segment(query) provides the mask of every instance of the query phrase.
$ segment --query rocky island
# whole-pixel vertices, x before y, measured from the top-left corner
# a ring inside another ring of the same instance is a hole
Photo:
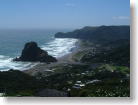
[[[39,62],[47,62],[45,63],[57,62],[57,59],[56,58],[49,55],[48,55],[47,51],[42,50],[40,47],[39,48],[36,42],[28,42],[27,44],[26,42],[24,49],[23,48],[22,53],[20,57],[18,58],[13,59],[13,61],[24,61]]]

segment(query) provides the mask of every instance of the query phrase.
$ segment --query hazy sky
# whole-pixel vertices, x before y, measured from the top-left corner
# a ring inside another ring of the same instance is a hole
[[[126,25],[130,23],[130,5],[129,0],[0,0],[0,28],[46,28],[55,29],[66,28],[79,28],[85,26],[109,25]]]

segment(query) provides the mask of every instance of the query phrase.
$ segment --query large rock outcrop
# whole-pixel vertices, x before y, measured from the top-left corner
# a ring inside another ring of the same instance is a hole
[[[51,62],[55,62],[58,60],[56,58],[49,55],[48,54],[47,52],[41,49],[40,50],[40,46],[39,48],[36,42],[28,42],[27,44],[26,42],[24,49],[23,48],[22,53],[20,57],[19,58],[15,58],[14,61],[25,61],[38,62],[36,61],[50,63]]]

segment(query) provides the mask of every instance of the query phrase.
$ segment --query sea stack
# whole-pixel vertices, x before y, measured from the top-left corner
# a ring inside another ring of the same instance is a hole
[[[29,42],[27,43],[26,43],[23,50],[22,49],[22,53],[20,57],[14,59],[14,61],[23,61],[38,62],[47,62],[45,63],[57,62],[57,59],[54,57],[50,55],[48,55],[47,51],[42,50],[40,47],[39,48],[36,42]]]

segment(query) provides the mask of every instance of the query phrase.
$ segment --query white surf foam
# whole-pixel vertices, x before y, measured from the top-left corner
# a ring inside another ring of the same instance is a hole
[[[77,39],[66,38],[62,39],[63,38],[59,38],[55,39],[52,41],[41,46],[40,47],[45,50],[48,51],[49,55],[51,55],[55,57],[60,57],[65,55],[71,52],[71,48],[72,50],[75,46],[76,41],[77,43]],[[25,70],[34,66],[38,64],[38,61],[37,63],[27,62],[15,62],[11,60],[14,59],[8,56],[0,55],[0,71],[6,71],[10,69]]]
[[[41,47],[42,49],[48,51],[49,54],[55,57],[60,57],[65,55],[71,52],[71,48],[72,50],[75,46],[76,41],[77,43],[77,39],[67,38],[57,38],[51,42],[47,43],[46,43],[42,46]]]
[[[34,66],[38,63],[24,62],[13,62],[12,59],[14,59],[7,56],[0,55],[0,71],[6,71],[10,69],[24,70]]]

